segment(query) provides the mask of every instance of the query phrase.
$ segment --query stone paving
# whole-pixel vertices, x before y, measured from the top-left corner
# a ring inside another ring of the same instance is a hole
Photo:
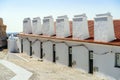
[[[0,64],[0,80],[9,80],[16,75],[16,74],[9,69],[4,66],[5,65]]]

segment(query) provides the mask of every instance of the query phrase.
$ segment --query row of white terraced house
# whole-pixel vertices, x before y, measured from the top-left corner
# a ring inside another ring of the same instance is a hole
[[[21,43],[20,51],[26,53],[30,56],[34,56],[40,59],[47,60],[56,63],[58,63],[75,68],[77,68],[82,71],[97,75],[103,77],[108,77],[109,79],[110,80],[120,80],[120,45],[115,45],[117,44],[112,45],[107,41],[111,41],[115,39],[115,35],[114,31],[112,18],[109,12],[105,14],[100,14],[95,17],[94,22],[94,39],[97,40],[92,42],[91,42],[88,40],[82,40],[85,39],[87,33],[85,32],[88,30],[88,26],[85,26],[84,23],[85,23],[83,18],[80,18],[81,16],[83,17],[83,15],[79,15],[80,17],[76,16],[73,19],[73,33],[75,32],[74,39],[72,38],[63,38],[68,36],[65,36],[64,28],[67,26],[64,24],[68,23],[68,21],[64,21],[64,17],[58,17],[58,19],[56,21],[56,30],[56,37],[52,37],[50,34],[48,38],[48,34],[42,34],[45,36],[43,36],[36,34],[32,33],[34,34],[21,33],[18,35]],[[48,22],[45,20],[45,25],[43,19],[43,26],[47,29],[45,29],[48,33],[50,29],[50,26],[48,25],[49,21],[48,19]],[[30,21],[27,22],[26,23],[24,19],[24,28],[27,27],[27,31],[29,29],[30,25],[26,24]],[[95,42],[98,41],[102,41],[100,45],[99,43]],[[59,35],[57,35],[57,30],[58,28]],[[47,19],[49,18],[47,17],[44,18]]]
[[[51,39],[40,37],[32,36],[28,36],[21,34],[19,34],[19,38],[21,42],[21,47],[20,49],[21,53],[26,53],[30,56],[32,56],[38,59],[47,60],[56,63],[58,63],[75,68],[78,68],[79,70],[93,74],[93,73],[98,76],[104,77],[108,77],[109,79],[110,80],[119,80],[120,78],[120,46],[116,46],[110,45],[91,43],[82,41],[76,42],[78,41],[72,41],[55,39]]]

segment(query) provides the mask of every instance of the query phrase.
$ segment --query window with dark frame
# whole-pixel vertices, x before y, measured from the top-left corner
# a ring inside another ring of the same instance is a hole
[[[116,53],[115,56],[115,67],[119,67],[120,69],[120,53]]]

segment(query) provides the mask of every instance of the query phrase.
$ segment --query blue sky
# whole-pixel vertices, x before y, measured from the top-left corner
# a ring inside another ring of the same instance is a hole
[[[4,20],[4,25],[5,23],[8,27],[7,28],[7,32],[21,32],[23,27],[22,24],[23,19],[26,17],[30,17],[31,18],[39,16],[42,20],[44,16],[47,16],[52,15],[55,20],[57,16],[64,15],[68,15],[68,16],[70,20],[72,19],[74,15],[84,13],[87,15],[88,19],[93,19],[95,16],[95,14],[102,13],[111,12],[112,15],[114,19],[120,19],[120,9],[119,4],[120,6],[120,0],[0,0],[0,18],[1,16]]]

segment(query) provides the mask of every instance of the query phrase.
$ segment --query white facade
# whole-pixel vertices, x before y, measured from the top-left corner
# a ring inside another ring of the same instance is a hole
[[[58,63],[68,66],[69,64],[68,50],[68,46],[64,43],[58,43],[58,45],[57,43],[55,47],[56,51],[56,63]]]
[[[99,53],[99,56],[98,54],[94,54],[94,67],[97,67],[99,69],[93,73],[97,74],[95,75],[103,76],[103,77],[107,76],[109,79],[110,80],[120,80],[120,75],[119,77],[120,73],[120,68],[116,67],[115,66],[115,61],[116,57],[115,59],[115,53],[120,52],[120,48],[119,47],[111,46],[103,46],[105,45],[101,46],[103,45],[99,46],[99,45],[96,47],[94,47],[94,52]],[[104,54],[102,54],[105,52],[109,52],[110,53]],[[113,52],[110,52],[111,50]]]
[[[27,39],[23,39],[23,53],[25,53],[30,56],[30,44],[28,40]]]
[[[115,39],[115,34],[114,30],[113,21],[112,17],[110,13],[105,13],[107,14],[100,14],[96,15],[96,17],[94,19],[94,40],[97,41],[107,42],[111,41]]]
[[[80,69],[81,71],[88,72],[89,70],[89,53],[87,49],[83,46],[79,46],[75,47],[72,47],[72,60],[73,66],[72,67]]]
[[[22,53],[24,52],[22,52],[23,50],[23,41],[21,40],[24,40],[20,37],[18,37],[19,40],[18,41],[19,45],[18,43],[19,52]]]
[[[69,22],[68,18],[65,14],[65,16],[59,16],[56,20],[56,37],[58,37],[62,38],[71,36]]]
[[[73,32],[72,30],[73,39],[78,39],[79,41],[79,39],[83,40],[89,38],[89,32],[88,27],[88,23],[87,19],[86,14],[83,14],[79,15],[75,15],[73,19],[73,29],[72,27]]]
[[[93,74],[98,75],[96,76],[106,77],[110,80],[119,80],[120,78],[120,69],[117,67],[115,67],[115,58],[116,60],[115,55],[116,53],[120,53],[120,47],[107,45],[98,44],[88,43],[80,43],[85,45],[89,48],[88,49],[93,51]],[[73,47],[72,50],[73,50],[72,53],[73,58],[73,62],[76,61],[76,65],[74,66],[73,64],[73,67],[77,66],[81,71],[82,68],[82,71],[90,72],[89,71],[89,68],[88,71],[87,71],[87,67],[86,70],[84,65],[88,65],[88,68],[90,67],[86,61],[86,60],[90,60],[86,58],[89,56],[85,54],[87,54],[87,49],[83,46],[83,47],[81,45],[81,49],[78,45],[77,47]],[[81,52],[81,58],[80,56],[78,60],[78,55],[79,57]],[[85,60],[83,60],[83,57],[87,59]],[[81,67],[84,66],[84,68]],[[82,48],[84,47],[84,49]],[[84,56],[85,55],[87,56]],[[82,66],[79,66],[80,65]]]
[[[28,33],[26,34],[32,33],[32,32],[31,19],[29,18],[24,18],[23,23],[23,33]]]
[[[47,16],[49,17],[44,17],[43,22],[43,23],[42,27],[43,25],[42,30],[43,35],[48,36],[50,36],[55,35],[55,31],[54,22],[54,18],[53,20],[52,16]]]
[[[32,41],[32,56],[37,58],[40,59],[41,57],[41,43],[38,39],[36,42],[34,38]]]
[[[35,17],[37,18],[33,18],[32,23],[32,33],[35,34],[42,34],[42,28],[41,21],[40,17]]]
[[[90,66],[89,63],[89,50],[92,50],[93,52],[93,74],[99,76],[103,77],[107,77],[110,80],[120,80],[120,67],[115,67],[116,59],[115,55],[116,53],[120,53],[120,47],[118,46],[107,45],[91,43],[82,42],[66,41],[65,42],[70,46],[72,46],[72,65],[73,68],[76,68],[80,70],[88,73],[89,71]],[[67,45],[64,43],[56,43],[55,46],[56,57],[55,60],[56,58],[56,63],[62,64],[68,66],[69,64],[69,56],[68,45]],[[43,45],[43,54],[45,53],[43,60],[44,59],[52,62],[53,60],[53,45],[52,47],[53,43],[50,41],[46,42],[44,42]],[[23,39],[24,41],[23,40],[23,45],[24,53],[25,51],[28,55],[29,53],[29,48],[30,50],[29,46],[30,46],[29,42],[25,39]],[[36,56],[40,55],[38,53],[39,49],[38,48],[38,43],[40,42],[37,42],[37,43],[33,45],[33,50],[36,50],[37,55]],[[82,45],[80,46],[73,46],[71,45]],[[57,41],[59,41],[58,39]]]
[[[49,41],[45,42],[43,42],[43,59],[45,59],[49,61],[53,62],[53,43]]]

